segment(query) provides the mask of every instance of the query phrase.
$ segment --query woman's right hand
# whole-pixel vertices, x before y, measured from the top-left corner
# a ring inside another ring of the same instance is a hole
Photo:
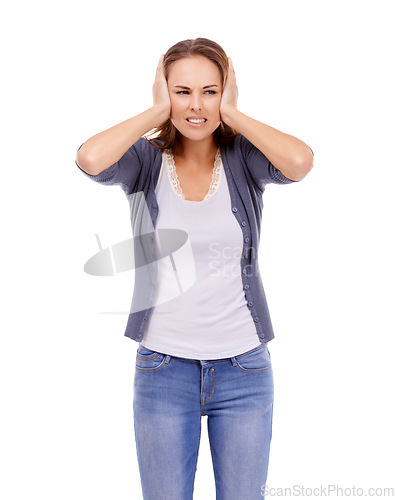
[[[164,54],[160,57],[156,72],[155,80],[152,89],[153,103],[155,108],[159,109],[163,117],[163,123],[170,117],[171,111],[171,103],[166,79],[164,73],[163,64]]]

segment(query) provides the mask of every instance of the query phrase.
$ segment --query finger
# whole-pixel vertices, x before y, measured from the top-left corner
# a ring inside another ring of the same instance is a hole
[[[233,63],[230,57],[228,59],[229,64],[228,69],[229,74],[234,78],[235,76],[235,71],[233,65]]]
[[[157,68],[158,69],[160,68],[163,62],[164,56],[164,55],[163,53],[159,59],[158,65]]]

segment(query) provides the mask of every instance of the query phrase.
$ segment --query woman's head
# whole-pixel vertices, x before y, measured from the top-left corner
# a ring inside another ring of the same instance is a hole
[[[167,81],[171,105],[171,117],[153,132],[160,134],[149,141],[161,149],[178,147],[182,136],[192,140],[200,140],[208,135],[214,134],[214,139],[217,145],[232,141],[238,133],[220,121],[220,105],[222,93],[228,73],[228,58],[222,47],[215,42],[205,38],[197,38],[182,41],[169,48],[164,57],[163,64],[164,74]],[[202,125],[193,125],[186,120],[193,117],[200,117],[208,120]]]
[[[228,70],[228,59],[226,54],[222,47],[215,42],[205,38],[197,38],[181,41],[169,48],[165,55],[163,63],[166,80],[168,81],[170,69],[173,63],[182,59],[195,56],[203,56],[216,65],[220,74],[222,87],[225,83]]]

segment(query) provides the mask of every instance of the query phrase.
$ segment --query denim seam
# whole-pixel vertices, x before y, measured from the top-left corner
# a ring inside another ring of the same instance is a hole
[[[158,356],[158,354],[156,353],[149,355],[140,355],[138,352],[137,354],[137,358],[144,361],[145,360],[149,360],[156,359]]]
[[[250,354],[264,348],[264,347],[268,348],[267,347],[266,343],[262,343],[261,345],[256,347],[251,350],[236,356],[233,356],[237,359],[240,358],[248,354]]]
[[[166,362],[166,358],[164,358],[158,367],[152,368],[140,368],[136,363],[136,370],[137,370],[143,373],[147,373],[157,371],[161,369],[165,366]]]
[[[211,400],[214,394],[215,386],[214,370],[212,367],[211,371],[212,375],[212,390],[210,396],[205,399],[204,399],[205,397],[202,392],[201,394],[201,404],[203,404],[203,405]]]
[[[236,366],[238,369],[246,373],[260,373],[271,369],[272,367],[271,365],[265,368],[261,369],[252,369],[244,368],[238,363],[237,362]]]
[[[194,468],[194,478],[196,478],[197,465],[199,450],[200,443],[201,437],[201,425],[200,423],[199,430],[199,436],[197,442],[197,447],[195,459]]]

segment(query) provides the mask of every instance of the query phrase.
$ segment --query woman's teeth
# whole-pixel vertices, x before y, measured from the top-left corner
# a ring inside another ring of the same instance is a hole
[[[208,120],[204,119],[187,119],[187,121],[189,121],[191,123],[195,123],[197,124],[202,123]]]

